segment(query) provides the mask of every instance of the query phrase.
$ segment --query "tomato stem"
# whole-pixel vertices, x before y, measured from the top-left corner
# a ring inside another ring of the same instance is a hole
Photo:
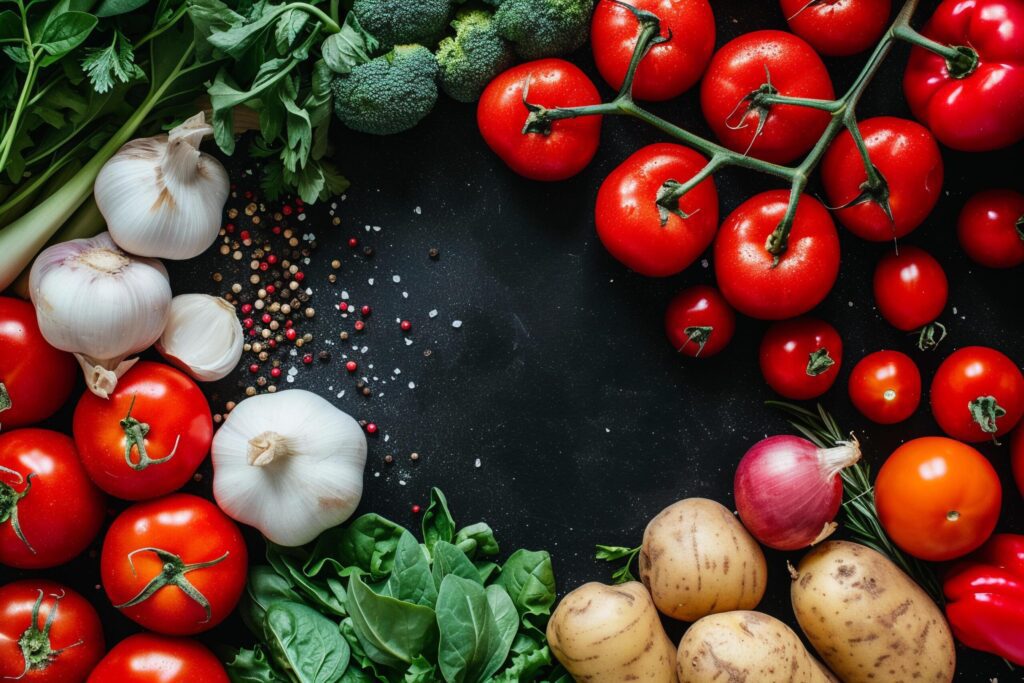
[[[917,345],[920,350],[924,351],[936,349],[940,343],[944,340],[947,335],[947,327],[938,321],[933,322],[924,326],[917,331],[918,341]]]
[[[12,527],[16,535],[25,545],[32,554],[37,553],[26,537],[21,527],[18,512],[18,503],[28,495],[32,487],[32,480],[36,475],[35,471],[26,477],[19,472],[0,465],[0,472],[11,475],[16,477],[15,485],[27,484],[22,492],[17,492],[12,486],[0,481],[0,524],[10,521]]]
[[[908,24],[902,24],[893,28],[893,34],[895,38],[932,52],[946,59],[947,70],[953,79],[961,79],[971,75],[976,69],[979,63],[978,53],[972,48],[968,46],[957,46],[943,44],[926,37],[914,29]]]
[[[820,375],[835,365],[835,361],[831,357],[826,348],[821,348],[809,354],[809,360],[806,369],[806,375],[813,377]]]
[[[21,650],[24,662],[24,668],[22,672],[16,679],[24,678],[30,671],[45,669],[62,653],[76,646],[83,644],[84,640],[80,640],[70,645],[54,650],[50,639],[50,633],[59,608],[59,602],[64,596],[63,592],[59,595],[54,595],[54,604],[47,617],[42,630],[38,626],[39,614],[45,595],[43,590],[38,590],[39,594],[32,608],[30,625],[19,637],[18,644]]]
[[[0,412],[6,411],[12,407],[12,401],[8,391],[4,383],[0,381]]]
[[[674,214],[683,219],[689,218],[692,214],[687,214],[680,208],[680,201],[683,196],[718,170],[726,162],[722,155],[715,155],[700,171],[688,180],[682,183],[673,179],[667,179],[657,193],[656,201],[662,226],[667,224],[669,215]]]
[[[162,549],[153,547],[143,547],[130,552],[127,557],[131,570],[135,573],[134,556],[142,552],[153,552],[163,563],[162,570],[147,583],[137,595],[126,602],[115,606],[116,609],[122,609],[140,604],[166,586],[175,586],[204,609],[205,618],[201,623],[209,622],[212,615],[211,605],[206,597],[186,578],[186,574],[193,571],[214,566],[228,557],[229,551],[216,559],[187,565],[178,555]]]
[[[698,344],[698,349],[695,356],[699,357],[706,344],[710,339],[713,333],[713,326],[692,326],[684,328],[684,332],[687,336],[687,342],[677,350],[681,353],[689,343],[693,342]]]
[[[134,394],[131,401],[127,414],[119,423],[125,435],[125,460],[129,467],[136,471],[141,471],[152,465],[159,464],[169,461],[175,454],[180,441],[180,433],[177,437],[171,453],[161,458],[151,458],[148,454],[146,448],[146,437],[150,430],[150,425],[139,421],[130,415],[135,403],[138,394]],[[139,458],[137,462],[133,461],[132,456],[133,448],[138,451]]]

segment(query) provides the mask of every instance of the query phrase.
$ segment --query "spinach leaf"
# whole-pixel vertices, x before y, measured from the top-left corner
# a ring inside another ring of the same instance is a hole
[[[384,579],[391,572],[398,543],[406,529],[374,513],[370,513],[360,517],[347,526],[335,528],[326,532],[319,537],[304,568],[307,576],[315,577],[329,565],[339,577],[357,573],[367,573],[374,581]]]
[[[539,671],[552,663],[550,649],[545,645],[514,656],[509,666],[502,670],[492,679],[492,683],[518,683],[535,681]]]
[[[455,575],[482,585],[480,575],[473,563],[455,546],[445,541],[438,541],[434,547],[432,573],[435,585],[439,588],[444,578],[449,575]]]
[[[275,670],[260,646],[256,645],[253,649],[241,649],[225,665],[229,677],[233,683],[290,683],[287,678]]]
[[[392,572],[384,588],[382,594],[408,602],[433,607],[437,597],[437,589],[432,576],[429,562],[423,549],[410,532],[405,531],[397,546]]]
[[[519,616],[515,606],[504,588],[497,585],[490,585],[485,590],[486,597],[497,627],[499,636],[499,644],[488,663],[487,670],[496,671],[501,667],[508,656],[512,644],[516,637],[520,624]]]
[[[437,679],[435,666],[429,662],[426,658],[421,655],[414,659],[404,674],[403,678],[401,679],[402,683],[435,683]]]
[[[437,618],[440,635],[438,651],[438,664],[447,683],[478,683],[487,679],[501,664],[501,659],[495,663],[501,648],[501,633],[490,608],[485,590],[480,584],[454,575],[447,575],[442,582],[438,595]]]
[[[281,602],[274,604],[267,610],[265,628],[272,657],[297,683],[334,683],[347,668],[350,657],[350,649],[335,623],[315,610],[299,603]]]
[[[446,499],[443,493],[435,487],[431,491],[429,504],[422,517],[422,532],[424,544],[432,554],[435,544],[441,541],[451,543],[454,538],[455,530],[455,524],[448,507]]]
[[[328,577],[321,581],[307,576],[302,567],[305,562],[305,555],[298,554],[292,549],[279,546],[267,541],[267,559],[277,573],[288,578],[298,591],[306,596],[306,600],[322,611],[337,616],[345,616],[344,589],[338,581],[335,587],[327,581]]]
[[[256,635],[265,638],[264,628],[266,611],[276,602],[303,602],[303,598],[295,591],[289,579],[277,573],[272,567],[265,565],[256,565],[250,569],[246,587],[246,593],[239,610],[244,623]]]
[[[373,661],[383,665],[401,669],[412,662],[415,657],[428,650],[437,640],[437,628],[434,609],[374,593],[357,573],[350,577],[348,588],[348,604],[352,627],[368,657]]]
[[[295,45],[304,27],[309,21],[309,14],[302,10],[292,9],[284,12],[277,21],[274,38],[276,47],[279,53],[286,54]]]
[[[353,12],[349,12],[339,32],[331,35],[324,41],[321,47],[321,53],[327,65],[334,73],[343,75],[350,73],[355,66],[369,62],[372,58],[372,54],[380,48],[379,41],[361,27],[358,20]]]
[[[345,672],[343,676],[338,681],[338,683],[373,683],[379,679],[376,677],[372,677],[364,671],[354,666],[350,666]]]
[[[240,23],[236,23],[226,30],[212,32],[207,39],[210,44],[225,54],[235,59],[239,59],[248,51],[257,46],[265,33],[285,10],[283,5],[261,4],[255,6],[260,9],[257,14]]]
[[[488,561],[477,561],[473,563],[477,570],[481,582],[485,585],[489,583],[493,579],[497,577],[500,568],[496,563]]]
[[[459,547],[469,558],[474,559],[477,553],[487,556],[494,555],[499,552],[499,546],[489,525],[484,522],[480,522],[463,528],[455,535],[453,543]]]
[[[513,553],[502,568],[497,584],[504,587],[521,615],[531,614],[542,615],[549,615],[556,598],[556,587],[550,555],[545,551],[532,551],[521,549]]]

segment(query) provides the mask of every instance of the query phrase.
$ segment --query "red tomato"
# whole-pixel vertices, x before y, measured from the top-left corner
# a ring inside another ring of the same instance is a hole
[[[24,426],[41,421],[52,415],[67,399],[73,387],[77,366],[72,355],[54,348],[45,341],[40,331],[33,306],[28,302],[9,297],[0,297],[0,366],[0,424],[6,429]]]
[[[920,373],[914,361],[907,355],[897,351],[879,351],[864,357],[854,366],[849,379],[849,395],[854,406],[868,419],[879,424],[894,424],[909,418],[920,404],[922,385]]]
[[[768,110],[761,133],[754,140],[762,113],[748,107],[745,98],[766,83],[766,69],[772,88],[783,96],[832,100],[834,93],[829,75],[821,59],[805,41],[791,33],[773,30],[761,30],[741,36],[724,45],[713,57],[702,82],[701,103],[705,119],[724,146],[739,152],[749,150],[750,156],[776,163],[788,163],[808,152],[821,136],[830,120],[830,113],[812,108],[789,105],[773,105]]]
[[[804,39],[821,54],[831,56],[849,56],[863,51],[875,45],[887,26],[891,9],[891,0],[781,0],[781,6],[791,30]]]
[[[922,31],[925,36],[940,43],[972,49],[979,56],[976,68],[967,75],[950,71],[944,58],[923,48],[913,48],[904,76],[904,92],[914,116],[926,124],[940,141],[951,148],[966,151],[986,151],[1008,146],[1024,138],[1024,0],[943,0]]]
[[[83,464],[92,480],[102,489],[114,496],[130,500],[146,499],[170,493],[189,481],[209,450],[212,439],[212,416],[206,400],[198,386],[187,376],[172,367],[142,360],[120,379],[116,389],[106,400],[86,391],[79,402],[74,415],[74,436]]]
[[[1024,194],[1008,190],[988,190],[980,192],[967,201],[960,214],[957,231],[960,244],[971,259],[980,264],[992,268],[1009,268],[1024,264]]]
[[[712,243],[718,223],[718,198],[713,178],[707,178],[670,206],[662,206],[658,201],[667,182],[686,183],[706,165],[707,160],[697,152],[675,144],[659,143],[639,149],[608,175],[599,190],[596,204],[595,219],[598,236],[608,251],[623,264],[641,274],[654,277],[674,275],[690,265]],[[688,216],[682,219],[677,210]]]
[[[933,415],[942,430],[951,437],[966,442],[980,442],[997,438],[1009,432],[1024,415],[1024,376],[1013,361],[1005,355],[993,349],[979,346],[963,347],[949,355],[938,368],[932,382],[930,398]]]
[[[1024,496],[1024,428],[1016,429],[1011,439],[1011,457],[1012,469],[1017,486],[1022,496]]]
[[[899,547],[913,556],[930,561],[945,561],[967,554],[982,545],[992,533],[999,517],[1001,502],[1001,484],[996,471],[984,456],[970,446],[945,437],[924,437],[909,441],[894,451],[879,471],[875,483],[875,498],[879,518],[886,532]]]
[[[714,49],[715,32],[714,16],[708,0],[629,0],[628,4],[658,16],[664,42],[653,45],[640,63],[635,74],[632,90],[633,97],[638,100],[662,101],[674,98],[691,88],[701,77]],[[614,0],[600,0],[593,14],[591,32],[594,60],[601,75],[616,91],[622,86],[639,35],[639,22],[630,10]]]
[[[915,246],[904,245],[899,248],[899,253],[889,253],[880,260],[874,273],[873,286],[876,304],[882,317],[899,330],[909,331],[931,325],[942,313],[946,305],[948,293],[948,282],[941,265],[927,252]],[[933,346],[939,342],[928,343],[928,332],[922,331],[921,347]]]
[[[552,121],[548,131],[523,133],[530,112],[523,102],[523,91],[527,87],[528,103],[550,108],[600,104],[600,98],[596,87],[578,67],[562,59],[542,59],[517,65],[497,76],[486,88],[480,98],[477,111],[478,127],[486,143],[513,171],[527,178],[544,181],[564,180],[578,173],[589,164],[596,152],[600,138],[601,119],[598,115]]]
[[[237,603],[245,584],[247,556],[246,546],[237,526],[211,502],[195,496],[181,493],[134,505],[120,514],[110,527],[103,545],[101,560],[101,575],[104,589],[113,604],[127,616],[144,627],[161,633],[183,635],[198,633],[210,629],[228,616]]]
[[[0,588],[0,677],[34,683],[82,683],[105,652],[103,629],[97,613],[88,601],[79,594],[61,584],[40,579],[28,579],[10,583]]]
[[[836,211],[839,222],[859,237],[876,242],[903,237],[923,223],[939,199],[943,180],[943,162],[939,148],[930,132],[916,122],[893,117],[877,117],[860,122],[859,127],[873,163],[885,181],[892,220],[886,214],[881,203],[867,199],[864,185],[868,179],[862,158],[850,133],[846,130],[835,139],[822,160],[822,179],[830,204],[845,207]]]
[[[81,465],[72,439],[54,431],[29,428],[0,434],[0,559],[0,563],[23,569],[49,568],[67,562],[83,551],[97,535],[104,520],[105,504],[104,496],[89,479]]]
[[[776,320],[794,317],[807,312],[823,300],[830,290],[838,274],[840,253],[838,235],[828,211],[813,197],[804,194],[800,199],[786,250],[773,268],[774,257],[765,249],[765,242],[781,221],[785,213],[789,198],[789,191],[775,190],[756,195],[739,206],[726,219],[719,231],[714,244],[714,266],[719,287],[726,300],[739,312],[755,318]]]
[[[761,372],[767,383],[775,392],[789,399],[802,400],[818,397],[824,393],[833,385],[841,369],[842,357],[842,342],[838,332],[830,324],[818,319],[808,317],[776,323],[769,327],[762,340],[759,356]]]
[[[693,357],[709,357],[718,353],[727,346],[733,336],[735,328],[735,313],[716,288],[704,285],[698,285],[680,292],[670,303],[665,314],[665,328],[669,341],[678,352]]]
[[[128,637],[112,648],[93,671],[87,683],[229,683],[229,679],[219,660],[205,647],[192,639],[167,637],[148,633],[140,633]]]

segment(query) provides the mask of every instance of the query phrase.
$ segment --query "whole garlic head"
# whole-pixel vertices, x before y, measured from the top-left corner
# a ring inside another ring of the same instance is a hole
[[[199,381],[216,381],[230,374],[238,364],[243,351],[244,333],[233,306],[222,298],[203,294],[192,293],[175,296],[171,302],[170,313],[163,333],[156,343],[157,350],[169,361]]]

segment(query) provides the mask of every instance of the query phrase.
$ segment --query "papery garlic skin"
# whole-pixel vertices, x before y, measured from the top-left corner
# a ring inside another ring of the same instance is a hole
[[[170,313],[164,330],[155,348],[169,361],[199,381],[216,381],[228,375],[237,367],[243,351],[244,333],[233,306],[221,297],[193,293],[175,296],[171,302]]]
[[[39,254],[31,268],[29,288],[42,335],[55,348],[74,353],[84,371],[88,389],[105,399],[116,386],[117,379],[133,365],[136,359],[125,361],[127,357],[151,346],[162,333],[170,310],[171,290],[166,269],[158,260],[127,255],[112,240],[107,232],[93,238],[73,240],[53,245]]]
[[[228,173],[217,159],[198,150],[202,139],[213,132],[202,111],[172,130],[169,134],[133,140],[125,144],[101,169],[94,186],[94,196],[114,241],[126,251],[138,255],[180,260],[195,257],[211,246],[219,233],[223,208],[229,192]]]
[[[274,544],[291,547],[309,543],[322,532],[347,520],[355,510],[361,497],[367,448],[365,436],[355,420],[318,395],[302,390],[285,390],[244,399],[229,414],[214,438],[211,450],[214,473],[213,491],[217,502],[224,512],[238,521],[257,528]]]

